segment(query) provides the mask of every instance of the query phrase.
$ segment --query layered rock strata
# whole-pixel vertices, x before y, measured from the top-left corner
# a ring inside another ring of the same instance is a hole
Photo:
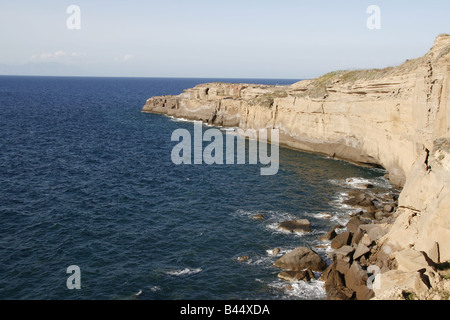
[[[199,85],[177,96],[162,96],[148,99],[142,111],[195,120],[200,120],[214,125],[238,127],[245,130],[250,129],[278,128],[280,132],[280,144],[300,150],[313,152],[362,164],[378,165],[387,169],[391,183],[403,187],[398,203],[397,218],[387,234],[377,240],[377,248],[389,248],[389,257],[395,260],[403,250],[413,250],[424,255],[437,266],[450,261],[450,194],[450,35],[444,34],[437,37],[430,51],[422,57],[407,61],[400,66],[381,69],[332,72],[313,80],[301,81],[289,86],[276,86],[248,84],[211,83]],[[387,296],[387,292],[399,287],[393,279],[408,279],[406,272],[423,272],[423,268],[418,270],[391,270],[397,272],[384,277],[385,290],[374,291],[376,296]]]

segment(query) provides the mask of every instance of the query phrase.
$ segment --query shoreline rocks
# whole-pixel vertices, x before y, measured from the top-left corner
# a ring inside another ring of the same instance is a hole
[[[383,208],[384,213],[381,219],[376,217],[370,220],[364,218],[364,212],[359,212],[349,220],[344,231],[335,237],[330,246],[335,250],[329,253],[332,262],[321,275],[320,280],[324,281],[328,300],[358,300],[381,299],[404,299],[413,297],[417,299],[440,299],[450,292],[450,280],[445,280],[439,273],[435,264],[425,253],[409,248],[399,251],[394,251],[390,246],[385,244],[386,237],[396,221],[398,204],[394,193],[393,197],[372,199],[370,200]],[[358,196],[362,199],[366,197]]]
[[[331,247],[333,251],[328,254],[333,261],[322,274],[320,280],[324,281],[328,300],[366,300],[371,299],[375,296],[375,292],[371,289],[373,272],[372,267],[379,271],[380,267],[393,266],[390,255],[375,255],[378,249],[376,242],[389,231],[390,225],[375,218],[371,219],[367,219],[366,211],[360,211],[351,217],[346,225],[346,229],[334,238],[331,243]],[[367,204],[380,207],[387,205],[384,199],[368,194],[366,190],[353,190],[349,192],[353,201],[344,200],[345,205],[351,203],[356,209],[361,203],[364,207]],[[390,208],[395,208],[396,204],[392,204]],[[390,216],[393,212],[391,209]]]
[[[432,260],[423,252],[419,252],[411,248],[399,251],[395,251],[384,242],[397,218],[398,202],[397,191],[393,190],[391,194],[378,195],[373,193],[372,187],[356,190],[352,190],[348,193],[355,195],[355,199],[368,199],[382,215],[374,215],[371,219],[366,215],[368,208],[360,208],[355,204],[356,212],[350,218],[345,226],[337,225],[330,229],[326,234],[319,237],[320,241],[329,241],[329,246],[334,250],[327,254],[332,262],[328,265],[318,253],[308,247],[299,247],[283,255],[273,263],[274,267],[282,269],[278,274],[278,278],[288,282],[304,281],[308,282],[316,278],[314,272],[320,273],[319,281],[323,281],[327,300],[356,300],[383,299],[442,298],[442,292],[450,292],[450,280],[444,281]],[[311,232],[311,223],[306,219],[299,219],[280,223],[278,228],[292,233],[297,232]],[[274,248],[271,256],[277,256],[280,248]],[[245,262],[247,257],[240,257]]]
[[[436,264],[450,262],[450,215],[450,131],[449,126],[450,76],[450,34],[441,34],[436,39],[430,51],[422,57],[409,60],[396,67],[381,69],[332,72],[317,79],[302,81],[289,86],[213,83],[199,85],[177,96],[155,97],[148,99],[142,111],[203,121],[210,124],[243,129],[282,128],[279,145],[366,165],[376,165],[384,167],[392,184],[404,187],[399,198],[390,195],[382,201],[377,201],[358,191],[351,195],[347,201],[348,205],[364,208],[363,213],[348,226],[353,235],[350,245],[358,255],[367,250],[362,247],[356,251],[363,238],[369,251],[354,259],[352,255],[347,256],[350,267],[357,261],[353,268],[353,274],[359,274],[358,264],[372,278],[376,272],[369,266],[377,266],[381,272],[377,279],[383,279],[383,283],[396,284],[392,290],[376,289],[377,297],[397,297],[398,288],[414,291],[408,277],[395,270],[397,262],[393,254],[408,249],[423,253]],[[328,286],[334,297],[361,298],[371,296],[357,290],[362,286],[356,281],[348,281],[359,284],[349,288],[345,287],[346,273],[341,263],[338,270],[332,271]],[[436,267],[430,266],[420,270],[413,271],[415,280],[429,279],[428,291],[440,289],[439,274],[434,271]],[[387,228],[365,229],[364,225],[385,224]],[[367,191],[373,191],[372,186],[367,185],[362,188]],[[417,297],[428,297],[424,290]]]
[[[331,243],[331,248],[335,249],[339,249],[342,247],[350,244],[352,237],[352,233],[348,231],[346,232],[341,233],[334,238]]]

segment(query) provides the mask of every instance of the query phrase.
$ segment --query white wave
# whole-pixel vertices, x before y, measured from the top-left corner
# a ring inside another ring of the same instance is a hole
[[[184,268],[186,269],[182,269],[171,271],[167,271],[166,274],[173,276],[178,276],[195,274],[203,271],[202,270],[201,268],[192,269],[188,268]]]
[[[280,223],[281,222],[273,222],[275,223],[270,223],[266,225],[266,228],[270,231],[274,233],[278,233],[288,235],[293,235],[296,237],[302,237],[306,235],[319,235],[320,233],[321,232],[316,229],[312,228],[312,230],[308,232],[292,232],[282,229],[278,228]]]
[[[321,212],[323,213],[315,213],[311,214],[311,216],[317,219],[326,220],[328,220],[334,217],[336,215],[333,213]]]
[[[149,286],[148,288],[153,292],[157,292],[162,290],[162,288],[158,286]]]
[[[345,206],[345,205],[340,206],[336,204],[336,208],[341,210],[340,211],[335,213],[328,221],[335,223],[335,224],[346,225],[350,219],[352,215],[362,210],[359,209]]]
[[[171,121],[176,122],[187,122],[191,123],[200,122],[199,120],[193,120],[180,117],[168,116],[166,117],[169,117]],[[209,124],[205,122],[201,122],[202,126],[211,127],[216,127],[216,126]]]
[[[247,259],[243,261],[240,262],[249,265],[258,266],[264,268],[270,268],[273,264],[273,263],[276,258],[275,256],[271,255],[255,255],[257,256],[250,257]]]
[[[315,242],[311,245],[311,249],[315,251],[327,264],[328,265],[332,263],[329,253],[334,251],[331,246],[331,241],[317,241],[319,242]],[[320,273],[317,273],[317,277],[320,276]]]
[[[325,260],[327,259],[328,255],[328,253],[333,252],[334,250],[331,246],[331,241],[325,241],[320,244],[320,247],[317,247],[317,245],[312,246],[312,249],[316,252]]]
[[[376,187],[388,189],[391,189],[392,187],[391,183],[385,178],[383,176],[370,179],[359,177],[352,177],[344,179],[331,179],[327,181],[332,184],[347,188],[360,189],[365,189],[366,185],[370,184]]]
[[[366,185],[371,184],[372,184],[372,180],[367,179],[358,177],[351,177],[353,178],[349,178],[345,179],[345,183],[349,186],[353,188],[361,188]]]
[[[182,117],[178,118],[173,116],[167,116],[169,117],[171,121],[178,122],[192,122],[195,120],[184,119],[186,118],[180,118]]]
[[[296,297],[303,298],[310,300],[315,299],[326,299],[326,292],[324,288],[324,282],[316,280],[311,280],[310,282],[300,281],[296,282],[291,285],[292,290],[287,290],[287,295]]]
[[[255,257],[255,259],[249,259],[248,262],[249,265],[253,265],[269,267],[270,266],[273,264],[272,259],[272,257],[268,257],[258,256],[260,257]]]
[[[282,255],[282,253],[281,248],[276,255],[274,252],[274,249],[268,249],[270,250],[266,250],[267,255],[271,256],[272,257],[277,257]]]
[[[263,215],[265,219],[264,221],[267,222],[272,223],[276,223],[276,222],[280,223],[287,220],[295,220],[300,218],[290,213],[279,211],[251,211],[241,210],[241,209],[234,212],[236,215],[249,218],[259,214]]]
[[[345,204],[344,201],[348,199],[348,194],[345,192],[340,192],[338,193],[337,193],[332,201],[330,201],[330,205],[332,205],[335,209],[334,214],[329,220],[343,225],[347,224],[348,221],[352,215],[360,211],[361,211],[361,209]]]
[[[346,192],[338,192],[335,196],[335,200],[334,198],[333,202],[342,203],[343,201],[348,199],[348,193]]]
[[[265,250],[266,255],[260,255],[256,254],[241,262],[249,265],[253,265],[260,266],[264,268],[270,268],[272,267],[275,260],[296,248],[294,247],[290,248],[279,248],[278,247],[279,251],[276,255],[274,255],[273,249],[271,249]]]
[[[345,226],[348,222],[350,219],[349,214],[352,214],[350,213],[343,216],[337,215],[330,219],[330,221],[336,222],[336,224],[344,225]]]
[[[291,213],[280,211],[248,211],[239,209],[233,213],[246,218],[251,218],[256,215],[260,214],[264,216],[264,228],[265,228],[272,233],[277,233],[289,235],[293,235],[297,237],[302,237],[306,235],[311,235],[319,234],[319,231],[313,228],[310,232],[296,232],[292,233],[286,230],[280,229],[278,228],[280,224],[285,221],[291,221],[307,217],[311,215],[307,212],[297,215]]]
[[[285,255],[287,253],[296,248],[294,247],[290,248],[279,248],[278,247],[279,251],[275,256],[273,250],[273,249],[266,250],[266,252],[268,256],[274,258]]]
[[[324,288],[324,282],[314,279],[308,282],[302,281],[291,282],[287,282],[280,280],[275,281],[269,284],[269,286],[278,291],[281,291],[283,296],[286,298],[294,299],[315,300],[322,300],[326,298],[326,292]]]

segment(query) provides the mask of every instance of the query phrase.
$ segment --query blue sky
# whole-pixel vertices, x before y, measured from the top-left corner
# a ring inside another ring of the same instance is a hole
[[[55,73],[62,75],[172,77],[255,78],[279,78],[302,79],[315,77],[330,71],[340,69],[373,68],[397,65],[408,59],[427,53],[438,33],[450,33],[450,0],[413,1],[400,0],[380,1],[350,0],[338,1],[318,0],[314,1],[288,0],[269,1],[261,0],[232,0],[222,1],[208,0],[120,1],[48,0],[32,1],[16,0],[0,2],[0,64],[10,66],[25,65],[30,68],[37,64],[57,63],[63,65]],[[378,5],[381,10],[381,29],[371,30],[365,24],[370,15],[366,12],[368,5]],[[65,12],[69,5],[78,5],[81,11],[79,30],[69,30],[65,24],[70,15]]]

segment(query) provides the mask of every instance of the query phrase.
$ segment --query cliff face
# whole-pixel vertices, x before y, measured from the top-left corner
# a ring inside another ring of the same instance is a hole
[[[202,121],[221,126],[235,126],[243,129],[280,128],[280,144],[302,150],[324,154],[353,162],[380,165],[388,170],[391,182],[404,187],[399,200],[399,216],[391,231],[381,242],[397,251],[409,248],[424,252],[435,262],[450,261],[450,255],[450,197],[450,35],[440,35],[429,52],[423,57],[408,61],[397,67],[382,69],[333,72],[313,80],[301,81],[290,86],[274,86],[243,84],[212,83],[199,85],[177,96],[154,97],[148,100],[142,111]]]
[[[391,180],[394,184],[403,185],[408,173],[418,156],[433,148],[433,141],[437,138],[448,134],[449,112],[447,99],[450,88],[448,78],[450,37],[443,35],[438,37],[431,51],[424,57],[406,62],[398,67],[379,70],[367,70],[331,73],[314,80],[302,81],[290,86],[266,86],[260,85],[215,83],[203,84],[187,90],[179,96],[154,97],[148,100],[142,111],[171,115],[191,119],[202,120],[211,124],[226,126],[237,126],[243,129],[280,128],[280,143],[302,150],[317,152],[360,163],[379,164],[389,171]]]

